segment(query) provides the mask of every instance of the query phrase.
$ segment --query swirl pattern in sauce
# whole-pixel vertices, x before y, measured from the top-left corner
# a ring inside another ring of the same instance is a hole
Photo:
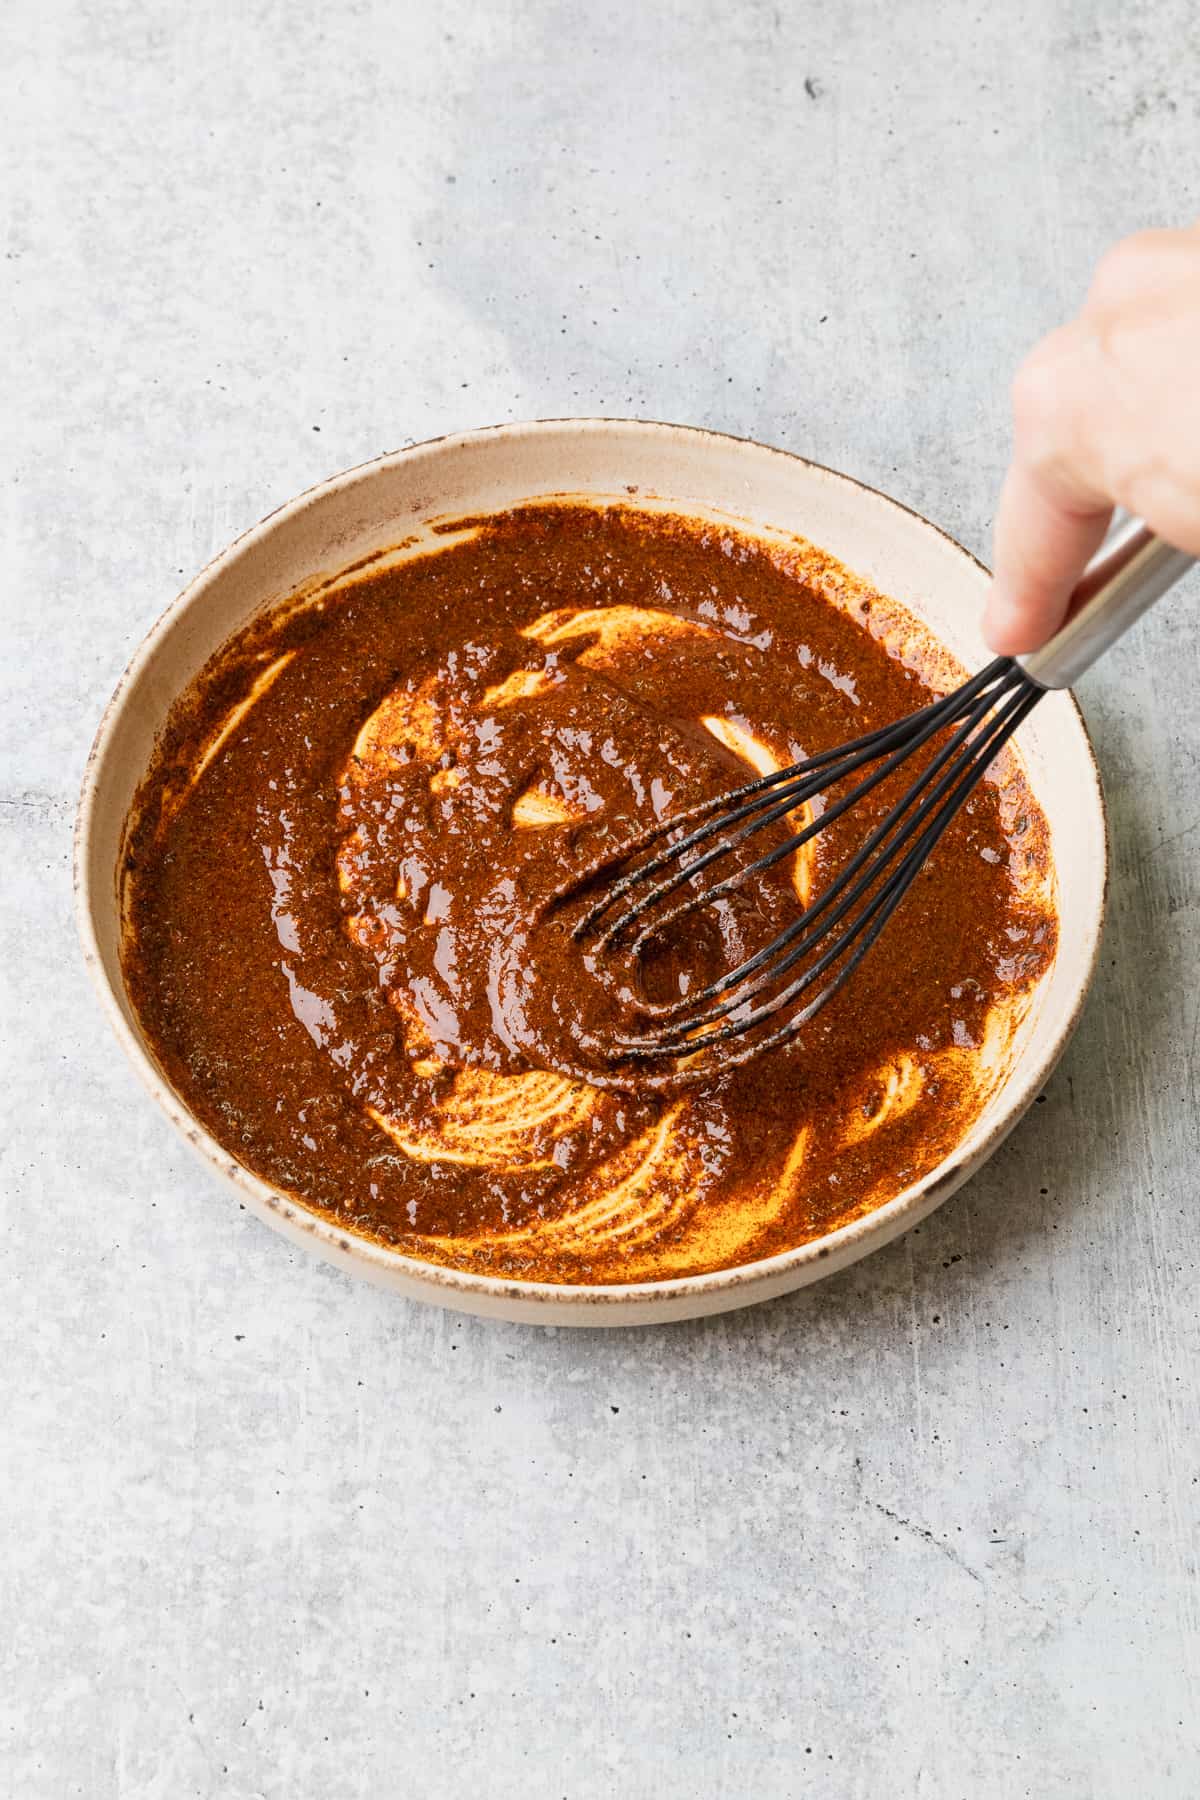
[[[1055,946],[1053,887],[1045,825],[1011,752],[975,794],[866,964],[793,1046],[683,1093],[598,1087],[579,1048],[594,1006],[578,956],[537,926],[547,897],[604,845],[725,787],[863,733],[919,705],[959,674],[906,614],[811,546],[774,547],[733,530],[639,509],[559,502],[463,523],[434,550],[352,576],[249,626],[215,658],[177,709],[136,807],[126,868],[126,980],[150,1042],[176,1090],[229,1151],[275,1187],[419,1258],[514,1278],[602,1284],[700,1273],[789,1249],[881,1204],[952,1151],[1005,1073],[1015,1034]],[[736,961],[828,878],[893,795],[885,783],[865,811],[822,834],[688,944],[692,963]],[[673,994],[680,972],[669,959],[655,977]]]

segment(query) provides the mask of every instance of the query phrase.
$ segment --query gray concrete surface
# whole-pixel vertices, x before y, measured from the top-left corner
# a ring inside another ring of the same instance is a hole
[[[599,1337],[489,1326],[400,1303],[308,1261],[247,1217],[170,1136],[121,1061],[83,982],[68,904],[68,834],[81,765],[102,705],[137,639],[192,571],[248,523],[319,477],[415,438],[515,417],[603,412],[698,422],[790,446],[887,488],[984,551],[1006,441],[1006,377],[1023,347],[1074,304],[1103,245],[1139,223],[1180,222],[1200,211],[1200,34],[1192,1],[1030,0],[1030,4],[519,0],[238,1],[11,0],[3,10],[3,681],[4,1227],[0,1242],[0,1795],[13,1798],[596,1796],[1194,1797],[1200,1790],[1197,1736],[1200,1325],[1197,1292],[1200,819],[1196,587],[1173,598],[1085,690],[1114,812],[1115,867],[1105,963],[1074,1046],[1040,1106],[984,1173],[920,1231],[818,1290],[701,1326]]]

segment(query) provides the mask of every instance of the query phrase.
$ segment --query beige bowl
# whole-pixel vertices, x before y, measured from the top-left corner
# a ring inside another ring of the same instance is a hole
[[[152,1094],[178,1129],[267,1224],[340,1266],[407,1295],[480,1314],[526,1321],[597,1326],[673,1321],[771,1298],[843,1267],[921,1220],[979,1167],[1034,1099],[1071,1035],[1093,972],[1102,924],[1106,882],[1106,831],[1098,771],[1079,712],[1068,694],[1045,698],[1018,736],[1030,780],[1051,829],[1060,905],[1059,949],[1023,1029],[1010,1076],[949,1159],[883,1207],[813,1243],[737,1269],[654,1283],[589,1287],[503,1281],[422,1263],[347,1231],[243,1169],[199,1124],[165,1080],[148,1048],[124,988],[120,966],[117,873],[127,812],[171,705],[213,652],[255,613],[322,573],[332,574],[419,531],[430,518],[490,511],[545,495],[660,498],[682,511],[802,534],[907,606],[970,668],[988,657],[977,626],[988,576],[961,547],[913,512],[838,473],[756,444],[693,429],[638,422],[570,420],[507,426],[423,444],[336,477],[273,513],[212,562],[173,603],[136,653],[104,715],[85,773],[77,823],[74,872],[84,955],[117,1037]]]

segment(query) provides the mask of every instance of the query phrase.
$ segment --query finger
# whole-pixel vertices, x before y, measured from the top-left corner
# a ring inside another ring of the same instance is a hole
[[[1181,281],[1189,281],[1194,274],[1197,239],[1200,235],[1200,224],[1194,227],[1143,230],[1121,240],[1108,249],[1098,263],[1089,288],[1085,310],[1119,310],[1132,301],[1140,305],[1157,292],[1162,292]]]
[[[1083,321],[1074,321],[1046,336],[1019,369],[1013,385],[1014,452],[997,511],[994,545],[994,583],[983,626],[989,643],[1004,654],[1017,654],[1040,647],[1062,622],[1073,585],[1104,532],[1113,501],[1096,461],[1098,391],[1102,388],[1095,335]]]
[[[1073,587],[1104,535],[1112,512],[1111,504],[1097,497],[1067,499],[1060,484],[1023,459],[1013,463],[1003,486],[995,529],[994,575],[983,623],[985,639],[996,654],[1015,655],[1035,650],[1052,636],[1065,617]]]

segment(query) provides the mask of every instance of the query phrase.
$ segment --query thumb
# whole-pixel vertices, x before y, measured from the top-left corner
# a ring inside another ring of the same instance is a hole
[[[1113,510],[1107,501],[1068,501],[1047,477],[1022,460],[1011,465],[1002,489],[995,527],[993,581],[983,620],[984,637],[996,654],[1013,655],[1032,651],[1047,641],[1064,621],[1074,585],[1105,534]]]

